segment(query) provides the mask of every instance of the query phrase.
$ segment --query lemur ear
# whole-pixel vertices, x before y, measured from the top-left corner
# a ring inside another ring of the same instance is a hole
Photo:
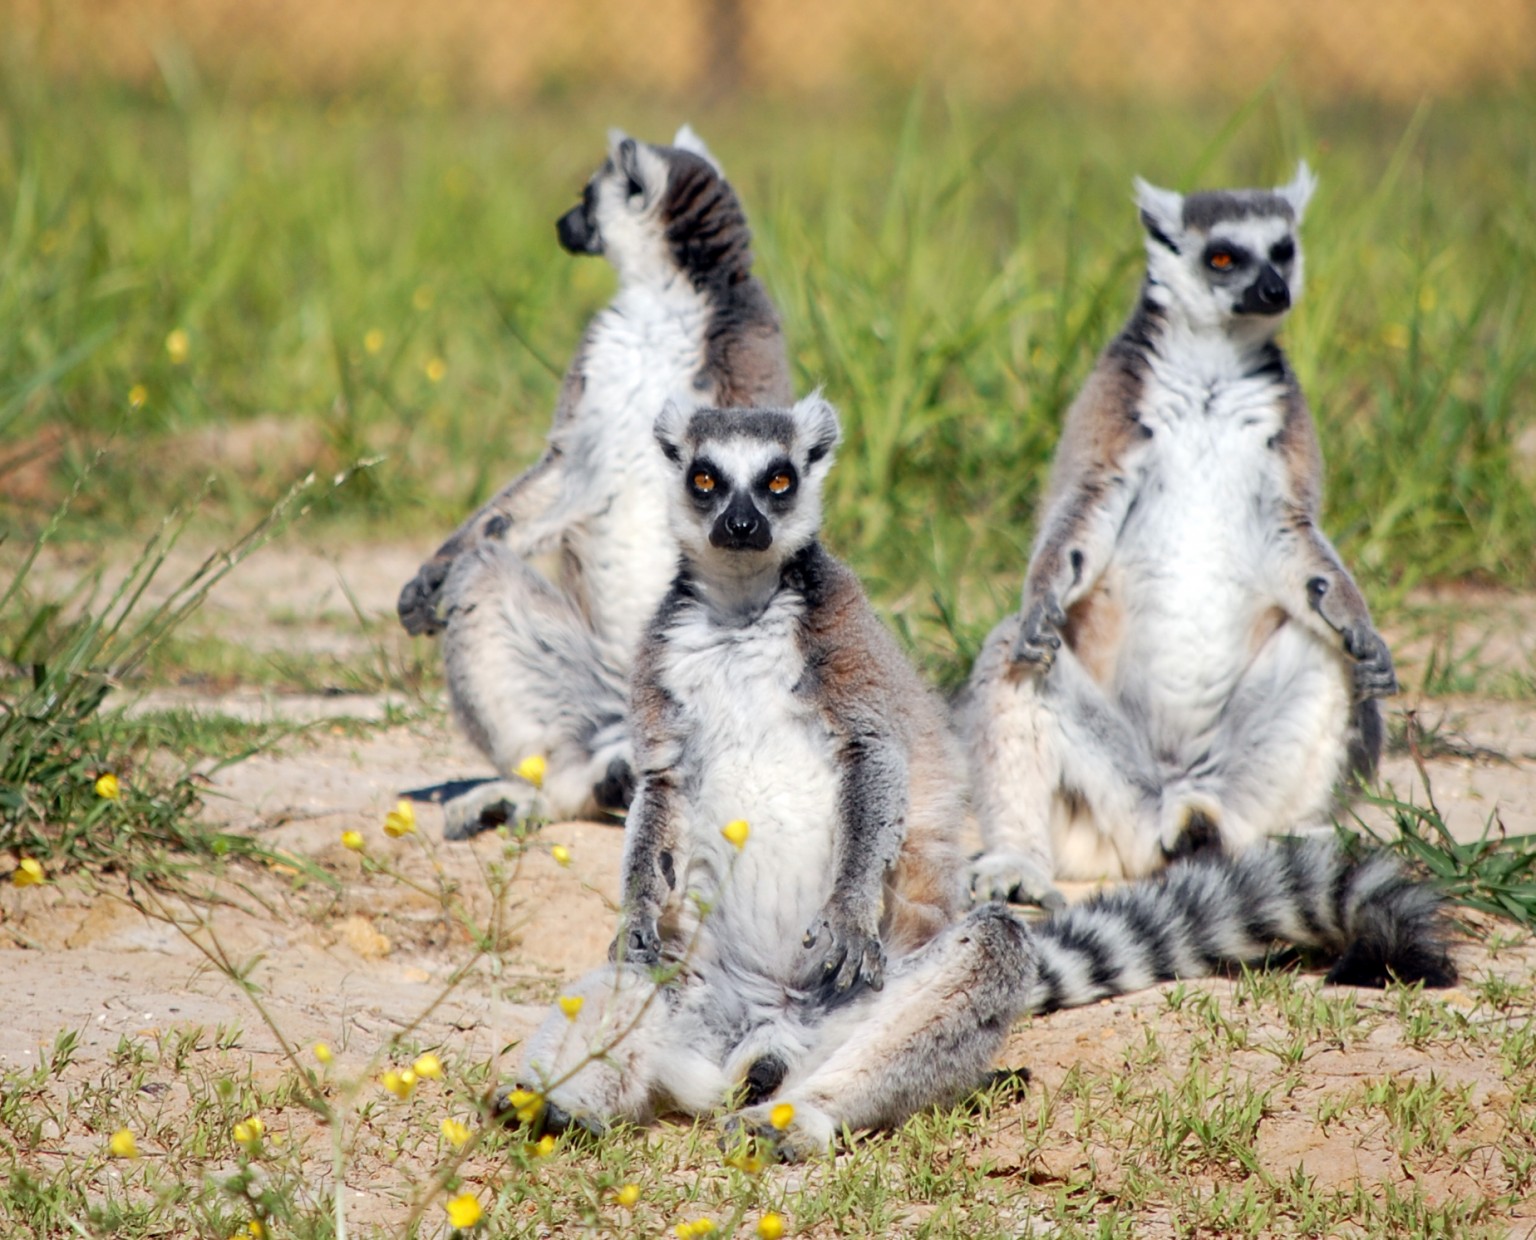
[[[1134,180],[1135,199],[1139,209],[1142,222],[1150,238],[1177,254],[1183,230],[1183,196],[1175,191],[1156,187],[1138,177]]]
[[[1289,203],[1293,212],[1296,222],[1300,223],[1317,184],[1317,178],[1304,159],[1298,163],[1296,172],[1289,184],[1278,188],[1276,192]]]
[[[654,426],[654,435],[664,455],[672,464],[681,464],[683,447],[690,413],[669,399],[658,416]]]
[[[615,167],[627,177],[633,189],[642,195],[644,204],[648,206],[667,183],[667,168],[664,160],[650,147],[615,128],[609,131],[609,155]]]
[[[689,152],[702,158],[719,174],[723,175],[723,171],[718,161],[706,145],[689,124],[685,123],[678,130],[671,144],[677,149]]]
[[[791,414],[796,426],[798,440],[805,445],[807,466],[813,466],[825,461],[823,468],[830,465],[830,455],[841,439],[841,430],[837,412],[818,389],[792,407]]]

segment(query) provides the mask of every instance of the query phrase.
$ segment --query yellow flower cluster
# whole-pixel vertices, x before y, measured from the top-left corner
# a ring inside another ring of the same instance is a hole
[[[385,1089],[403,1099],[409,1097],[417,1083],[417,1074],[411,1069],[398,1070],[390,1069],[381,1077],[381,1082]]]
[[[567,867],[571,864],[572,856],[570,849],[564,845],[556,844],[551,848],[550,853],[553,860],[562,867]]]
[[[615,1194],[615,1199],[618,1205],[625,1209],[632,1209],[638,1202],[641,1195],[641,1191],[638,1185],[633,1183],[628,1183],[619,1188]]]
[[[403,799],[398,801],[394,809],[385,815],[384,832],[394,839],[416,832],[416,820],[412,803]]]
[[[568,1020],[572,1021],[576,1020],[584,1004],[584,998],[580,996],[573,996],[565,995],[557,998],[557,1004]]]
[[[739,850],[743,848],[750,834],[750,829],[747,821],[740,819],[735,819],[725,824],[721,829],[722,836],[735,847]]]
[[[345,848],[353,851],[362,852],[365,848],[365,841],[361,833],[355,830],[347,830],[342,833],[341,842]]]
[[[235,1141],[240,1144],[247,1145],[260,1141],[266,1132],[264,1122],[257,1116],[253,1115],[244,1120],[236,1123],[233,1127],[232,1134]]]
[[[101,775],[95,780],[94,789],[99,798],[111,800],[118,800],[121,796],[121,787],[119,781],[115,775],[109,772]]]
[[[507,1098],[507,1104],[522,1123],[532,1123],[537,1117],[543,1105],[543,1099],[538,1093],[519,1088],[511,1091]]]
[[[783,1217],[775,1212],[768,1212],[762,1216],[758,1223],[756,1231],[760,1240],[780,1240],[785,1235],[786,1227]]]
[[[452,1118],[443,1118],[440,1126],[443,1137],[453,1148],[461,1148],[470,1140],[471,1130],[468,1125]]]
[[[334,1057],[332,1050],[327,1043],[320,1041],[315,1043],[312,1049],[315,1057],[321,1064],[327,1064],[331,1063]]]
[[[109,1139],[109,1151],[112,1157],[127,1159],[137,1159],[140,1155],[134,1134],[128,1128],[122,1128],[115,1131]]]
[[[452,1227],[459,1230],[466,1230],[474,1227],[482,1218],[482,1209],[476,1197],[469,1193],[463,1193],[446,1201],[444,1207]]]
[[[542,788],[548,767],[547,760],[541,755],[535,754],[524,758],[514,769],[513,773],[538,789]]]
[[[718,1229],[714,1221],[705,1216],[694,1220],[677,1224],[674,1230],[674,1234],[684,1240],[692,1238],[705,1237],[717,1234]]]
[[[30,857],[23,857],[19,862],[11,877],[13,886],[22,887],[42,884],[46,882],[45,872],[41,864],[36,860]]]
[[[769,1115],[770,1123],[777,1131],[785,1131],[793,1121],[795,1110],[793,1104],[785,1102],[776,1105],[771,1110]]]

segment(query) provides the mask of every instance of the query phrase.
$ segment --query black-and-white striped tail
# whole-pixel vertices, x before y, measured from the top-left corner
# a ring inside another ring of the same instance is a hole
[[[1392,980],[1443,987],[1456,983],[1457,971],[1448,949],[1452,937],[1437,890],[1404,874],[1393,857],[1379,852],[1354,862],[1330,839],[1281,839],[1236,857],[1202,856],[1179,862],[1157,877],[1098,894],[1031,927],[1039,951],[1039,973],[1025,1010],[1043,1013],[1141,989],[1163,981],[1209,975],[1225,964],[1259,962],[1279,943],[1325,950],[1339,957],[1326,977],[1332,983],[1380,987]]]

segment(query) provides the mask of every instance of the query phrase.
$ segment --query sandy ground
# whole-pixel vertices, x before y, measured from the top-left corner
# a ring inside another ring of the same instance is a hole
[[[442,845],[434,788],[490,774],[479,756],[454,734],[440,706],[376,695],[287,697],[244,691],[217,696],[186,688],[157,692],[149,704],[181,703],[254,717],[379,719],[392,703],[415,720],[366,734],[325,726],[216,775],[203,810],[210,822],[257,834],[263,842],[312,860],[342,882],[295,889],[285,873],[246,872],[217,913],[220,939],[236,958],[262,957],[254,975],[289,1039],[373,1047],[425,1006],[469,950],[468,939],[432,898],[365,870],[339,842],[344,829],[364,832],[373,851],[410,873],[455,881],[466,904],[482,915],[490,908],[484,874],[502,846],[493,835],[463,845]],[[24,891],[0,886],[0,978],[10,979],[0,1037],[0,1069],[36,1064],[39,1049],[64,1028],[81,1032],[80,1063],[103,1063],[120,1037],[187,1026],[240,1027],[243,1051],[277,1069],[276,1044],[245,1000],[180,931],[131,907],[122,882],[108,878],[92,884],[68,880]],[[466,1055],[498,1056],[531,1031],[562,982],[603,959],[612,931],[621,832],[603,824],[570,823],[546,827],[513,889],[510,966],[498,977],[477,975],[432,1012],[421,1040],[454,1039]],[[312,648],[342,656],[405,643],[382,623],[369,633],[357,625],[343,581],[367,616],[392,616],[394,596],[424,549],[374,546],[331,555],[300,548],[264,552],[262,573],[238,573],[210,602],[195,624],[264,649]],[[1434,739],[1423,758],[1437,802],[1458,836],[1472,839],[1490,824],[1513,833],[1536,831],[1536,702],[1460,698],[1394,702],[1393,711],[1414,710]],[[1163,1004],[1156,992],[1032,1022],[1009,1043],[1008,1062],[1029,1065],[1048,1089],[1074,1065],[1121,1056]],[[1277,1168],[1300,1164],[1329,1182],[1402,1178],[1387,1150],[1347,1128],[1320,1129],[1299,1097],[1264,1125],[1260,1152]],[[1496,661],[1529,671],[1536,606],[1492,596],[1469,611],[1498,629]],[[1388,1042],[1319,1057],[1320,1073],[1364,1077],[1434,1065],[1430,1052]],[[1498,954],[1472,943],[1462,949],[1463,968],[1529,979],[1536,963],[1529,943]],[[402,796],[418,800],[420,835],[388,841],[378,829],[386,811]],[[1500,1083],[1489,1063],[1439,1062],[1438,1071],[1469,1080],[1496,1111]],[[1403,797],[1423,797],[1422,777],[1412,757],[1399,753],[1386,761],[1382,781]],[[1057,1165],[1030,1170],[1035,1180],[1062,1180],[1094,1152],[1064,1147]],[[1389,633],[1411,667],[1434,643],[1421,632]],[[546,849],[557,842],[571,849],[570,868],[556,866]],[[1511,1235],[1533,1235],[1536,1219],[1513,1217]],[[65,576],[81,567],[58,561],[47,570]],[[1456,1194],[1455,1174],[1435,1191]]]

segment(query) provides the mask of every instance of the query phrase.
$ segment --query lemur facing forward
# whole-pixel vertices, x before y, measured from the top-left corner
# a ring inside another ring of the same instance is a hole
[[[780,1158],[824,1152],[841,1130],[892,1126],[923,1107],[954,1101],[983,1082],[1015,1018],[1182,976],[1201,976],[1221,961],[1261,959],[1275,938],[1342,951],[1336,979],[1380,984],[1389,975],[1447,985],[1451,977],[1434,892],[1401,879],[1385,857],[1354,867],[1327,842],[1282,845],[1238,859],[1188,861],[1165,876],[1072,910],[1032,930],[998,902],[967,913],[959,835],[963,820],[963,767],[943,710],[879,622],[852,573],[819,545],[820,494],[840,431],[834,410],[816,395],[788,410],[665,411],[656,431],[671,472],[672,520],[683,561],[636,657],[632,707],[641,782],[626,828],[621,921],[608,964],[581,979],[525,1046],[520,1085],[542,1097],[542,1124],[600,1131],[611,1122],[734,1106],[725,1129],[765,1140]]]
[[[1236,853],[1263,837],[1323,825],[1344,776],[1373,773],[1382,738],[1377,698],[1397,691],[1393,663],[1358,587],[1319,527],[1321,461],[1315,428],[1294,375],[1274,336],[1302,287],[1302,258],[1296,233],[1315,181],[1304,164],[1283,189],[1178,193],[1136,183],[1149,260],[1140,302],[1067,413],[1018,612],[994,629],[977,661],[961,706],[985,851],[972,870],[975,896],[1056,902],[1053,880],[1145,875],[1186,852],[1210,846]]]
[[[581,203],[558,220],[559,243],[573,254],[604,255],[617,271],[619,287],[611,303],[592,319],[564,381],[542,458],[466,520],[402,590],[397,610],[412,634],[443,632],[443,653],[454,714],[465,733],[504,777],[445,804],[446,835],[458,839],[526,812],[533,789],[513,775],[520,760],[535,753],[545,757],[544,808],[558,818],[624,808],[634,788],[625,704],[627,675],[646,620],[663,597],[677,565],[677,545],[666,533],[664,464],[652,438],[656,416],[669,400],[681,407],[786,404],[793,398],[778,314],[751,270],[750,233],[738,199],[703,145],[686,125],[670,147],[647,145],[614,131],[608,158],[587,184]],[[529,561],[544,554],[559,557],[553,578]]]

